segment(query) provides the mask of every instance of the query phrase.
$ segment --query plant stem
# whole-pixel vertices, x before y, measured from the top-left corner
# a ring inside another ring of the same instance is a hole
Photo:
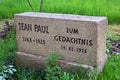
[[[31,3],[30,4],[30,0],[27,0],[28,3],[33,12],[34,12],[34,10]]]
[[[40,3],[40,8],[39,12],[42,12],[43,10],[43,0],[41,0]]]

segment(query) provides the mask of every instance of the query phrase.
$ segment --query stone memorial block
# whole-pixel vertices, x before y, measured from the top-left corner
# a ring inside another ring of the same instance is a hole
[[[105,63],[107,58],[106,55],[106,41],[107,25],[107,21],[106,17],[98,17],[84,16],[65,14],[58,14],[44,13],[27,12],[27,13],[14,14],[14,18],[16,30],[17,45],[18,51],[16,55],[17,55],[17,60],[21,61],[21,65],[22,64],[26,61],[25,65],[32,64],[30,60],[30,63],[28,57],[33,56],[40,56],[44,58],[54,52],[58,52],[58,54],[62,56],[62,60],[68,62],[75,63],[79,63],[82,65],[89,66],[98,71],[101,71]],[[23,56],[25,56],[27,55],[29,56],[25,57],[22,59]],[[39,60],[40,59],[36,60],[39,61]],[[22,58],[21,56],[22,54]]]

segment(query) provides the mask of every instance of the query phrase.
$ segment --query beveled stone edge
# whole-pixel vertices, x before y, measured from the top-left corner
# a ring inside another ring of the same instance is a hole
[[[14,17],[23,17],[21,16],[26,17],[34,17],[38,18],[36,17],[42,18],[46,18],[59,19],[70,20],[74,20],[87,21],[94,22],[98,22],[102,20],[107,19],[107,17],[103,16],[87,16],[83,15],[71,14],[67,14],[53,13],[49,13],[39,12],[41,13],[35,12],[26,12],[22,13],[14,14]]]
[[[104,68],[106,61],[107,63],[107,59],[108,57],[106,53],[103,61],[100,65],[99,67],[98,65],[97,72],[99,75],[100,73],[100,71],[101,73],[103,68]]]
[[[45,62],[46,58],[42,56],[35,55],[28,53],[20,52],[16,52],[16,65],[20,65],[24,68],[28,67],[31,68],[39,68],[37,69],[41,68],[44,68],[45,66]],[[107,60],[107,56],[106,54],[104,62],[100,64],[100,66],[96,68],[95,68],[92,66],[81,64],[80,64],[73,62],[69,62],[62,60],[57,60],[57,61],[59,65],[62,69],[62,70],[67,71],[69,68],[70,72],[72,69],[73,71],[78,70],[79,67],[82,67],[82,69],[87,70],[89,69],[93,71],[97,71],[98,74],[101,72]]]

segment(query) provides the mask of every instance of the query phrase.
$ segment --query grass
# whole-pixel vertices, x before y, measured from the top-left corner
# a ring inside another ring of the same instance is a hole
[[[15,34],[15,30],[10,32],[11,34],[8,35],[5,40],[0,39],[0,64],[2,65],[13,64],[15,60],[14,55],[14,54],[16,50],[16,43]]]
[[[47,62],[46,64],[46,68],[39,70],[26,68],[24,69],[19,66],[15,66],[15,67],[17,70],[17,71],[12,78],[14,78],[14,80],[56,80],[120,80],[120,55],[116,55],[111,53],[110,51],[111,45],[108,41],[106,45],[107,45],[107,50],[108,60],[103,70],[100,75],[95,74],[97,73],[92,73],[92,75],[88,77],[88,76],[85,75],[85,73],[80,73],[82,74],[76,73],[72,74],[67,72],[62,71],[60,67],[54,61],[55,58],[52,58],[55,56],[50,56],[48,57],[54,59],[50,62],[53,63],[53,61],[55,65],[51,67]],[[108,18],[109,24],[120,24],[120,4],[120,0],[102,0],[104,1],[98,0],[44,0],[44,4],[43,9],[44,12],[58,13],[75,14],[83,15],[98,16],[107,16]],[[6,65],[15,65],[15,59],[16,45],[15,30],[13,29],[4,41],[0,39],[0,72],[3,71],[2,66]],[[32,11],[27,2],[25,1],[27,0],[0,0],[0,19],[9,18],[13,18],[13,15],[16,13],[24,12],[28,11]],[[120,37],[115,35],[117,34],[119,35],[120,31],[119,33],[120,26],[116,26],[111,25],[113,26],[109,26],[109,29],[107,37],[109,41],[110,40],[116,41],[120,41]],[[38,0],[29,0],[31,1],[35,11],[38,12],[39,10],[39,5],[40,1]],[[12,79],[7,79],[10,80]],[[50,61],[49,59],[48,61]]]
[[[107,38],[111,40],[116,42],[117,40],[119,43],[120,39],[120,25],[109,25],[108,27],[108,31]]]
[[[120,22],[120,0],[102,0],[104,1],[98,0],[44,0],[43,8],[43,12],[55,13],[59,13],[74,14],[82,15],[99,16],[107,16],[108,18],[109,24],[116,24],[114,23],[119,24]],[[27,0],[2,0],[0,3],[0,19],[7,18],[12,18],[15,13],[25,12],[32,11],[27,2]],[[39,10],[40,0],[30,0],[32,4],[35,11],[38,12]]]

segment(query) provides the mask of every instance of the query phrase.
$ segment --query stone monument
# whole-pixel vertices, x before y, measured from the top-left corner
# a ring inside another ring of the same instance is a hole
[[[62,60],[59,60],[58,62],[62,68],[63,69],[67,69],[68,65],[71,68],[73,68],[80,65],[84,68],[88,68],[93,69],[98,72],[100,72],[104,66],[105,63],[107,59],[106,52],[106,44],[107,24],[107,19],[106,17],[102,17],[82,16],[78,15],[62,14],[40,13],[30,12],[28,12],[26,13],[15,14],[14,17],[14,21],[16,29],[16,35],[18,52],[16,54],[16,59],[18,64],[19,62],[22,66],[27,67],[32,67],[39,68],[43,67],[46,56],[49,55],[54,52],[58,52],[58,54],[62,56]]]

